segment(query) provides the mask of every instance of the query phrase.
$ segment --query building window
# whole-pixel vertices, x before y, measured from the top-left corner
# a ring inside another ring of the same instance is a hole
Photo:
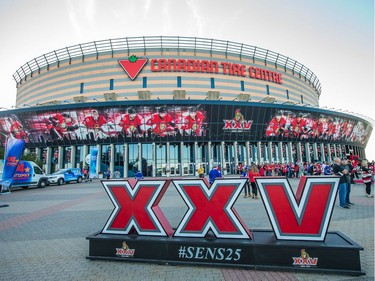
[[[241,91],[245,91],[245,88],[244,81],[241,81]]]
[[[270,95],[270,92],[269,85],[266,85],[266,91],[267,95]]]
[[[110,85],[109,90],[114,90],[114,79],[110,79]]]
[[[289,91],[287,89],[286,92],[287,99],[289,99]]]
[[[143,77],[143,88],[147,88],[147,77]]]
[[[180,88],[181,88],[181,84],[182,84],[181,80],[181,76],[177,76],[177,87]]]
[[[211,89],[214,89],[215,87],[215,79],[214,78],[210,78],[211,84]]]
[[[303,95],[301,95],[301,103],[303,104],[304,103],[303,99]]]
[[[84,93],[84,83],[80,83],[80,92],[81,94]]]

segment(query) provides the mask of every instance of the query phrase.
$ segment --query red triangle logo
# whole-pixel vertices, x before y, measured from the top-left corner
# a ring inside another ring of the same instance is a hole
[[[131,55],[128,60],[118,60],[118,62],[127,74],[131,80],[134,80],[146,64],[148,61],[148,59],[146,58],[138,58],[134,55]]]

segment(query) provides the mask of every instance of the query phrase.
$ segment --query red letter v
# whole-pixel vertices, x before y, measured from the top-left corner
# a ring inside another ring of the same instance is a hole
[[[339,179],[338,177],[323,176],[325,177],[302,177],[295,197],[287,178],[275,177],[270,178],[266,177],[256,178],[256,182],[259,188],[262,199],[269,217],[277,239],[282,240],[324,241],[333,209],[338,187]]]

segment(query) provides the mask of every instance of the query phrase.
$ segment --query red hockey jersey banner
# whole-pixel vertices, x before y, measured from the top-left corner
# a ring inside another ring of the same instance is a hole
[[[283,177],[264,177],[255,179],[272,226],[277,239],[282,240],[324,241],[326,236],[327,231],[332,213],[340,179],[337,177],[323,176],[325,177],[302,177],[295,195],[287,179]]]

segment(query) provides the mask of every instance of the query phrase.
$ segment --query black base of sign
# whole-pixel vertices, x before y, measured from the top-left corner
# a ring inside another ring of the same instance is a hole
[[[295,241],[277,241],[272,230],[254,230],[254,240],[246,239],[218,239],[214,237],[198,238],[156,237],[132,235],[119,235],[95,233],[87,237],[89,241],[89,254],[88,259],[95,259],[118,260],[136,262],[148,262],[162,264],[179,264],[225,266],[239,267],[251,269],[268,270],[296,270],[308,272],[319,272],[355,275],[364,275],[365,273],[361,271],[360,252],[363,248],[340,232],[328,232],[325,242]]]

